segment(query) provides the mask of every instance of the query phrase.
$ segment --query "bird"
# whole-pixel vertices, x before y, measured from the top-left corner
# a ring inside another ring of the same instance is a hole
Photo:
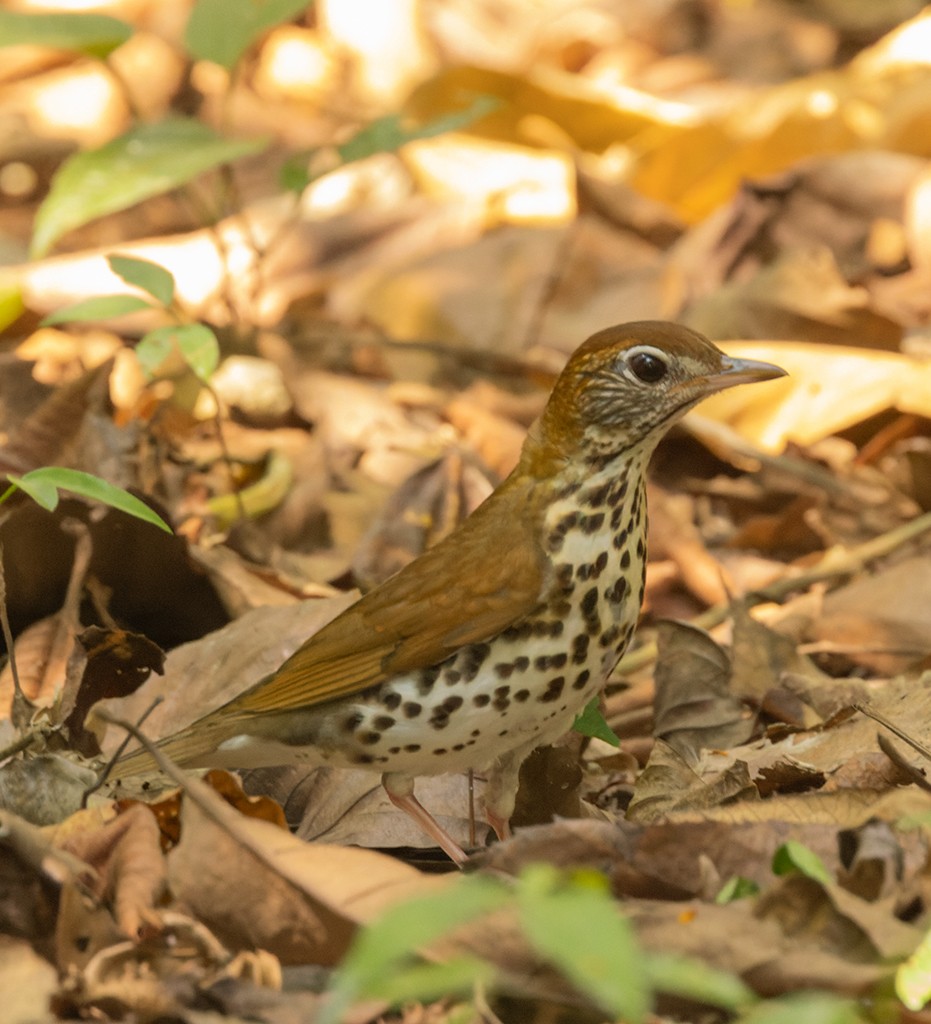
[[[300,646],[276,671],[158,746],[181,766],[240,769],[300,763],[366,769],[380,774],[386,795],[459,865],[468,855],[419,801],[414,790],[417,777],[472,770],[485,777],[484,817],[500,839],[509,838],[520,766],[533,750],[566,734],[580,711],[600,693],[630,641],[643,601],[646,557],[646,467],[654,448],[671,426],[702,399],[725,388],[782,377],[786,371],[766,362],[730,357],[697,331],[669,321],[640,321],[607,328],[593,335],[571,354],[536,422],[529,428],[516,468],[454,531],[354,603]],[[117,778],[152,769],[152,757],[140,748],[115,764]]]

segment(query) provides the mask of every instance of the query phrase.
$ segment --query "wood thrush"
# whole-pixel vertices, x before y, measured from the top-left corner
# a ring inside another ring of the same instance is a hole
[[[646,534],[645,469],[654,447],[673,423],[704,397],[731,386],[779,377],[785,372],[772,364],[728,357],[697,332],[669,323],[647,321],[612,327],[589,338],[569,359],[538,422],[530,429],[517,468],[455,532],[362,598],[303,644],[277,671],[160,746],[182,766],[246,768],[294,763],[366,768],[381,773],[387,796],[459,863],[466,855],[414,796],[415,777],[474,769],[486,773],[485,814],[500,838],[508,835],[521,764],[532,750],[565,734],[579,711],[598,694],[631,639],[643,597]],[[141,750],[116,764],[118,777],[152,768],[151,759]]]

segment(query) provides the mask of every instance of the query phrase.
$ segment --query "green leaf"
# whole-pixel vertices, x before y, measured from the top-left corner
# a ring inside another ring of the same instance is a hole
[[[49,315],[42,320],[42,326],[50,326],[67,322],[78,322],[106,320],[140,311],[154,309],[151,304],[138,296],[126,295],[110,295],[91,298],[66,307]]]
[[[159,304],[166,308],[170,307],[174,298],[174,279],[172,274],[163,267],[150,261],[118,254],[108,256],[108,262],[112,270],[127,283],[143,290],[153,297]]]
[[[931,932],[925,934],[921,942],[905,962],[898,967],[895,974],[895,993],[908,1009],[916,1012],[922,1009],[931,999]]]
[[[868,1018],[860,1013],[855,1001],[824,992],[806,992],[758,1003],[736,1019],[732,1024],[863,1024]]]
[[[504,886],[490,878],[470,876],[458,879],[449,889],[405,902],[391,908],[379,919],[360,933],[337,974],[318,1024],[335,1024],[344,1019],[346,1008],[359,999],[382,996],[383,989],[387,991],[402,968],[409,964],[418,951],[461,924],[504,905],[509,896]]]
[[[518,908],[525,935],[538,952],[559,968],[574,985],[604,1011],[633,1024],[643,1020],[650,1006],[651,998],[645,964],[631,925],[621,914],[603,882],[596,889],[579,879],[567,886],[552,868],[540,867],[527,871],[520,880],[518,891]]]
[[[701,960],[672,954],[653,954],[646,961],[647,974],[652,988],[663,993],[733,1011],[753,1004],[757,997],[748,986],[734,975],[710,967]]]
[[[760,890],[759,884],[740,876],[733,876],[724,884],[715,897],[715,903],[722,905],[758,894]]]
[[[147,333],[136,347],[136,354],[145,372],[150,376],[154,376],[170,354],[177,350],[200,380],[207,383],[219,364],[219,343],[213,331],[200,322],[180,325],[169,325],[157,328]]]
[[[231,72],[244,53],[264,32],[278,24],[290,20],[307,9],[309,0],[235,0],[198,0],[189,19],[185,33],[185,45],[193,57],[214,62]]]
[[[97,14],[59,13],[33,13],[0,11],[0,47],[29,44],[78,52],[102,59],[132,36],[133,30],[131,26],[115,18]]]
[[[795,840],[789,840],[777,849],[773,857],[772,868],[774,874],[781,876],[795,871],[823,884],[830,884],[833,880],[829,872],[820,857],[802,844]]]
[[[12,276],[0,275],[0,332],[5,329],[19,319],[25,309],[20,282],[19,284]]]
[[[407,125],[401,116],[394,114],[387,115],[372,122],[361,129],[346,142],[336,147],[340,166],[364,159],[375,154],[393,152],[411,141],[432,137],[462,128],[487,114],[500,104],[496,98],[485,96],[477,96],[468,108],[438,117],[419,126]],[[297,191],[303,190],[309,183],[322,175],[308,173],[306,165],[318,150],[308,150],[293,156],[285,163],[281,173],[281,182],[284,187]]]
[[[59,501],[58,489],[56,484],[41,475],[29,480],[30,473],[21,478],[13,474],[6,474],[12,487],[4,492],[1,501],[5,501],[14,489],[18,488],[28,495],[41,507],[53,512]]]
[[[176,352],[176,344],[173,336],[161,328],[146,334],[135,347],[135,353],[141,367],[146,376],[151,379],[157,377],[163,365],[172,353]]]
[[[599,698],[595,696],[586,706],[573,722],[573,729],[582,735],[603,740],[616,748],[620,746],[620,739],[609,726],[601,711]]]
[[[172,533],[171,527],[146,504],[123,489],[110,484],[98,477],[81,471],[59,467],[45,467],[27,473],[20,477],[9,474],[9,481],[33,498],[41,506],[53,512],[59,502],[58,489],[62,489],[121,511],[154,525],[167,532]]]
[[[35,258],[45,255],[56,241],[69,231],[96,219],[125,209],[148,198],[185,184],[200,174],[220,165],[263,150],[268,144],[266,140],[236,140],[223,138],[195,119],[171,118],[160,122],[136,126],[127,133],[95,150],[77,153],[66,161],[54,176],[50,191],[37,212],[30,255]]]
[[[394,1006],[412,1002],[429,1003],[438,999],[467,994],[480,984],[491,985],[496,972],[490,964],[473,957],[460,957],[445,963],[418,963],[398,970],[379,984],[377,994],[379,998]]]

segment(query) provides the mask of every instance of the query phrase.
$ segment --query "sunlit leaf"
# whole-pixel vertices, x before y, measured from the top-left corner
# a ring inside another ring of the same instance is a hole
[[[245,51],[256,41],[262,33],[280,23],[290,20],[307,9],[309,0],[241,0],[232,3],[228,0],[198,0],[193,10],[185,32],[185,44],[194,58],[215,62],[231,72]]]
[[[24,311],[25,307],[20,283],[12,279],[0,278],[0,332],[18,319]]]
[[[42,321],[42,326],[50,326],[62,323],[105,320],[152,308],[151,304],[138,296],[126,295],[98,296],[73,304],[46,316]]]
[[[407,143],[462,129],[496,108],[499,101],[493,97],[477,96],[468,108],[442,115],[421,124],[411,124],[399,115],[391,114],[377,119],[361,129],[347,141],[336,147],[340,166],[364,159],[376,154],[394,152]],[[282,185],[300,191],[318,176],[308,172],[305,166],[317,150],[310,150],[289,159],[282,171]]]
[[[831,876],[820,857],[807,847],[795,840],[788,840],[776,850],[773,858],[772,869],[775,875],[785,875],[795,871],[824,884],[830,884],[832,880]]]
[[[166,308],[171,306],[174,296],[174,279],[171,273],[161,266],[150,261],[117,254],[108,257],[108,262],[112,270],[127,283],[140,288],[148,293],[159,303]]]
[[[582,735],[600,739],[615,747],[620,747],[620,740],[607,722],[600,708],[600,701],[597,697],[592,699],[576,717],[573,723],[573,729]]]
[[[650,1006],[651,995],[643,957],[635,938],[633,929],[603,885],[596,887],[583,884],[565,884],[552,869],[538,868],[527,872],[522,878],[518,893],[519,912],[525,936],[538,952],[557,966],[579,990],[607,1012],[633,1024],[643,1020]]]
[[[167,532],[172,532],[167,523],[142,501],[126,491],[90,474],[81,471],[59,467],[43,467],[20,476],[8,475],[10,482],[33,498],[38,504],[52,512],[56,508],[59,500],[58,490],[62,489],[90,500],[96,501],[152,524]]]
[[[913,1011],[921,1010],[931,999],[931,932],[928,932],[908,959],[898,967],[895,976],[895,992],[907,1008]]]
[[[165,360],[176,349],[200,380],[207,381],[215,371],[219,362],[219,345],[215,334],[203,323],[162,326],[148,332],[136,347],[136,355],[145,372],[150,376],[154,376]]]
[[[95,219],[127,208],[145,199],[185,184],[200,174],[220,165],[260,151],[268,145],[265,140],[238,140],[223,138],[198,121],[192,119],[172,118],[157,123],[140,125],[98,149],[79,153],[68,159],[54,176],[49,194],[41,205],[36,216],[31,252],[33,258],[42,257],[63,234]]]
[[[134,34],[131,26],[115,18],[97,14],[59,13],[35,13],[0,11],[0,48],[14,45],[29,44],[79,52],[99,58],[105,57]]]

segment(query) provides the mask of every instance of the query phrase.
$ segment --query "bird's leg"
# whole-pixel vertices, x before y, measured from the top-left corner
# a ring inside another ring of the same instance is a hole
[[[514,811],[519,782],[519,772],[522,763],[534,748],[535,744],[523,746],[502,755],[496,760],[488,774],[484,794],[485,818],[502,842],[512,836],[509,822]]]
[[[414,795],[412,779],[404,775],[390,773],[382,776],[382,784],[389,799],[394,806],[407,813],[426,835],[432,838],[457,865],[463,864],[468,858],[465,852],[440,825]]]

